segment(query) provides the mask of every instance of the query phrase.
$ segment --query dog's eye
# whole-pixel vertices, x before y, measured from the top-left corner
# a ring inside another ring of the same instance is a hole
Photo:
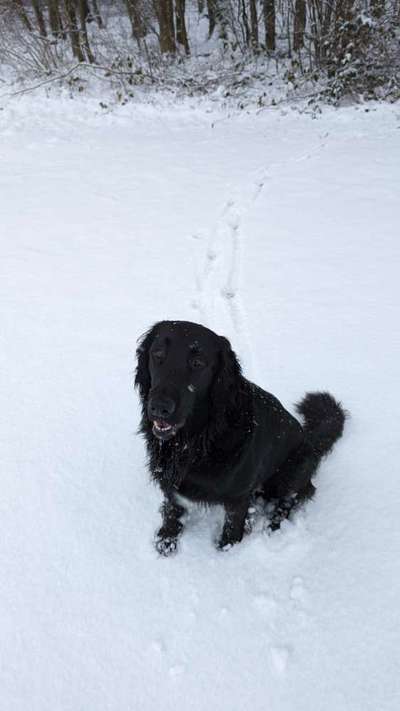
[[[199,369],[203,368],[207,365],[206,364],[205,360],[198,356],[197,356],[190,358],[190,366],[194,369]]]

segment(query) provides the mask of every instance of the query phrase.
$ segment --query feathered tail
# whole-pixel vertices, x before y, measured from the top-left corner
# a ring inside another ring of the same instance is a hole
[[[303,428],[308,440],[318,455],[321,457],[329,453],[336,441],[342,436],[344,425],[347,415],[341,404],[334,399],[328,392],[316,392],[314,393],[307,393],[303,399],[296,406],[296,410],[304,419],[304,423]]]

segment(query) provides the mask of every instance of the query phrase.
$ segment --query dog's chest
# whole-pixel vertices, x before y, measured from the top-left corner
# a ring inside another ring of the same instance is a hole
[[[157,464],[154,471],[154,477],[165,493],[181,497],[190,501],[209,503],[218,503],[223,499],[229,485],[228,481],[229,477],[226,468],[223,464],[219,464],[205,460],[198,460],[193,456],[186,459],[180,457],[178,462],[175,457]]]

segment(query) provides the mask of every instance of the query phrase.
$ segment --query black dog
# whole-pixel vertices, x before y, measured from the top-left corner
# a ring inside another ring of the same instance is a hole
[[[249,503],[257,493],[275,504],[270,527],[275,530],[295,505],[311,497],[315,490],[311,480],[323,455],[328,453],[343,431],[345,412],[329,393],[308,393],[296,408],[305,421],[303,426],[287,412],[276,398],[244,378],[239,363],[227,339],[198,324],[179,321],[164,321],[157,324],[143,337],[137,352],[138,360],[135,383],[139,389],[142,405],[141,431],[146,438],[151,476],[161,486],[165,499],[162,509],[163,521],[156,539],[157,550],[165,555],[175,551],[178,537],[183,527],[181,519],[185,511],[179,496],[204,504],[222,504],[225,509],[225,521],[217,547],[223,549],[242,540]]]

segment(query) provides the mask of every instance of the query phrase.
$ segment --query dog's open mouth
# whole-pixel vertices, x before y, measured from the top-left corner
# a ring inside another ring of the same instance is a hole
[[[179,427],[178,424],[173,425],[163,420],[153,420],[153,433],[156,437],[160,439],[165,440],[172,438],[176,433]]]

